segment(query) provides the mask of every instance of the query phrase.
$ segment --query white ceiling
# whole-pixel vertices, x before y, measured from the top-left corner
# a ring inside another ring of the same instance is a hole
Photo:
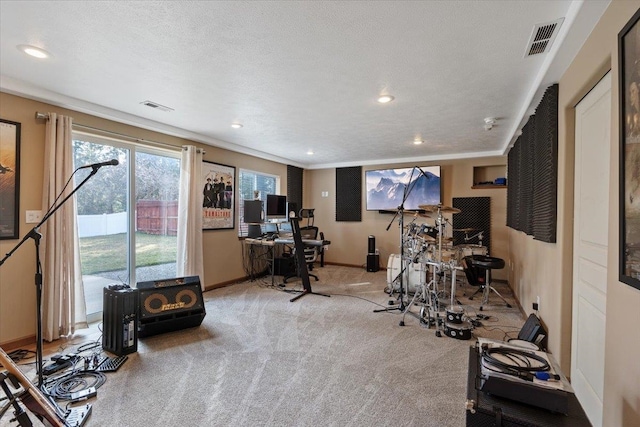
[[[556,83],[606,8],[610,0],[568,1],[332,1],[201,1],[169,1],[0,1],[0,90],[122,122],[306,168],[334,167],[399,162],[411,162],[505,154],[548,86]],[[565,18],[550,52],[530,57],[524,56],[534,25],[546,23]],[[47,50],[52,57],[43,61],[25,55],[15,46],[28,43]],[[165,113],[140,104],[146,99],[175,109]],[[386,105],[375,102],[380,93],[390,93],[396,100]],[[484,129],[484,117],[496,117],[496,123],[490,131]],[[234,120],[244,125],[238,130],[229,127]],[[420,146],[413,145],[415,137],[426,141]]]

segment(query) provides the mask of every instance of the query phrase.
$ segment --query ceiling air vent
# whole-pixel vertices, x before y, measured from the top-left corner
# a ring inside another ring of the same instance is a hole
[[[148,101],[145,101],[141,102],[141,104],[158,110],[166,112],[174,111],[175,110],[169,107],[165,106],[164,106],[155,102],[147,100]]]
[[[525,57],[531,56],[549,51],[556,36],[565,18],[561,18],[555,21],[543,24],[538,24],[534,26],[532,33],[525,52]]]

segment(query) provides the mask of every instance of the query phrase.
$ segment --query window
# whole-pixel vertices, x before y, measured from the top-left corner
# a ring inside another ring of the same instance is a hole
[[[76,194],[79,243],[87,313],[90,318],[97,317],[102,310],[102,291],[105,286],[115,283],[126,283],[133,287],[140,281],[164,279],[176,276],[177,223],[180,165],[180,151],[161,150],[77,133],[73,137],[74,167],[117,158],[119,165],[102,167]],[[74,176],[76,185],[84,179],[92,169],[88,168],[80,171]]]
[[[246,236],[248,232],[248,226],[244,222],[244,200],[256,200],[255,193],[259,192],[259,199],[265,201],[267,194],[278,194],[280,189],[280,177],[278,176],[248,170],[240,169],[239,174],[238,221],[238,235],[242,237]],[[262,206],[265,211],[266,216],[266,207]]]

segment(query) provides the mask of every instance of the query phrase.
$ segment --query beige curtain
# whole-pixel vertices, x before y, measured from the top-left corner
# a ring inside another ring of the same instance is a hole
[[[182,151],[180,176],[177,241],[177,273],[178,277],[187,276],[199,276],[202,289],[204,290],[204,279],[202,233],[202,185],[201,181],[203,152],[194,146],[185,146]]]
[[[75,196],[65,202],[43,225],[40,230],[43,237],[41,242],[43,283],[42,306],[43,338],[48,341],[74,333],[77,327],[86,327],[86,311],[79,255],[79,248],[77,230]],[[46,126],[43,192],[42,208],[45,213],[56,203],[60,203],[75,187],[71,181],[61,196],[60,194],[73,172],[72,118],[50,113]]]

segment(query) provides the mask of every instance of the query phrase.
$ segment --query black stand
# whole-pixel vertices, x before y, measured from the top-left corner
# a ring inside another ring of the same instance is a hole
[[[0,420],[4,414],[10,407],[14,407],[14,419],[10,421],[16,421],[20,427],[30,427],[33,425],[27,413],[18,403],[18,397],[11,392],[5,381],[5,380],[9,380],[16,389],[20,387],[16,377],[14,375],[7,372],[2,372],[0,375],[0,386],[3,390],[8,401],[4,409],[0,411]]]
[[[40,258],[40,241],[42,236],[38,229],[72,196],[95,174],[102,165],[98,164],[92,166],[92,171],[80,184],[57,205],[55,203],[61,195],[56,198],[53,207],[49,209],[40,222],[24,236],[22,240],[0,261],[0,267],[29,237],[34,240],[36,251],[36,272],[35,276],[36,296],[36,314],[37,320],[36,353],[38,380],[37,388],[41,388],[43,384],[43,375],[42,370],[43,366],[42,343],[42,287],[43,283],[42,276],[42,268]]]
[[[388,231],[390,227],[399,215],[400,241],[400,259],[402,267],[399,276],[399,304],[398,306],[381,309],[375,309],[374,312],[387,312],[397,310],[404,312],[407,307],[405,304],[404,296],[403,275],[406,268],[404,253],[404,205],[411,191],[415,185],[415,181],[412,179],[416,167],[413,167],[409,181],[410,184],[404,188],[403,199],[394,216],[388,225],[386,229]],[[400,326],[404,326],[404,322],[400,321]]]
[[[296,261],[298,265],[298,274],[302,281],[303,289],[302,293],[291,299],[290,302],[293,302],[302,297],[308,294],[312,294],[330,297],[329,295],[313,292],[311,287],[308,269],[305,258],[304,251],[304,244],[302,240],[298,218],[292,217],[290,220],[292,227],[294,242]]]

